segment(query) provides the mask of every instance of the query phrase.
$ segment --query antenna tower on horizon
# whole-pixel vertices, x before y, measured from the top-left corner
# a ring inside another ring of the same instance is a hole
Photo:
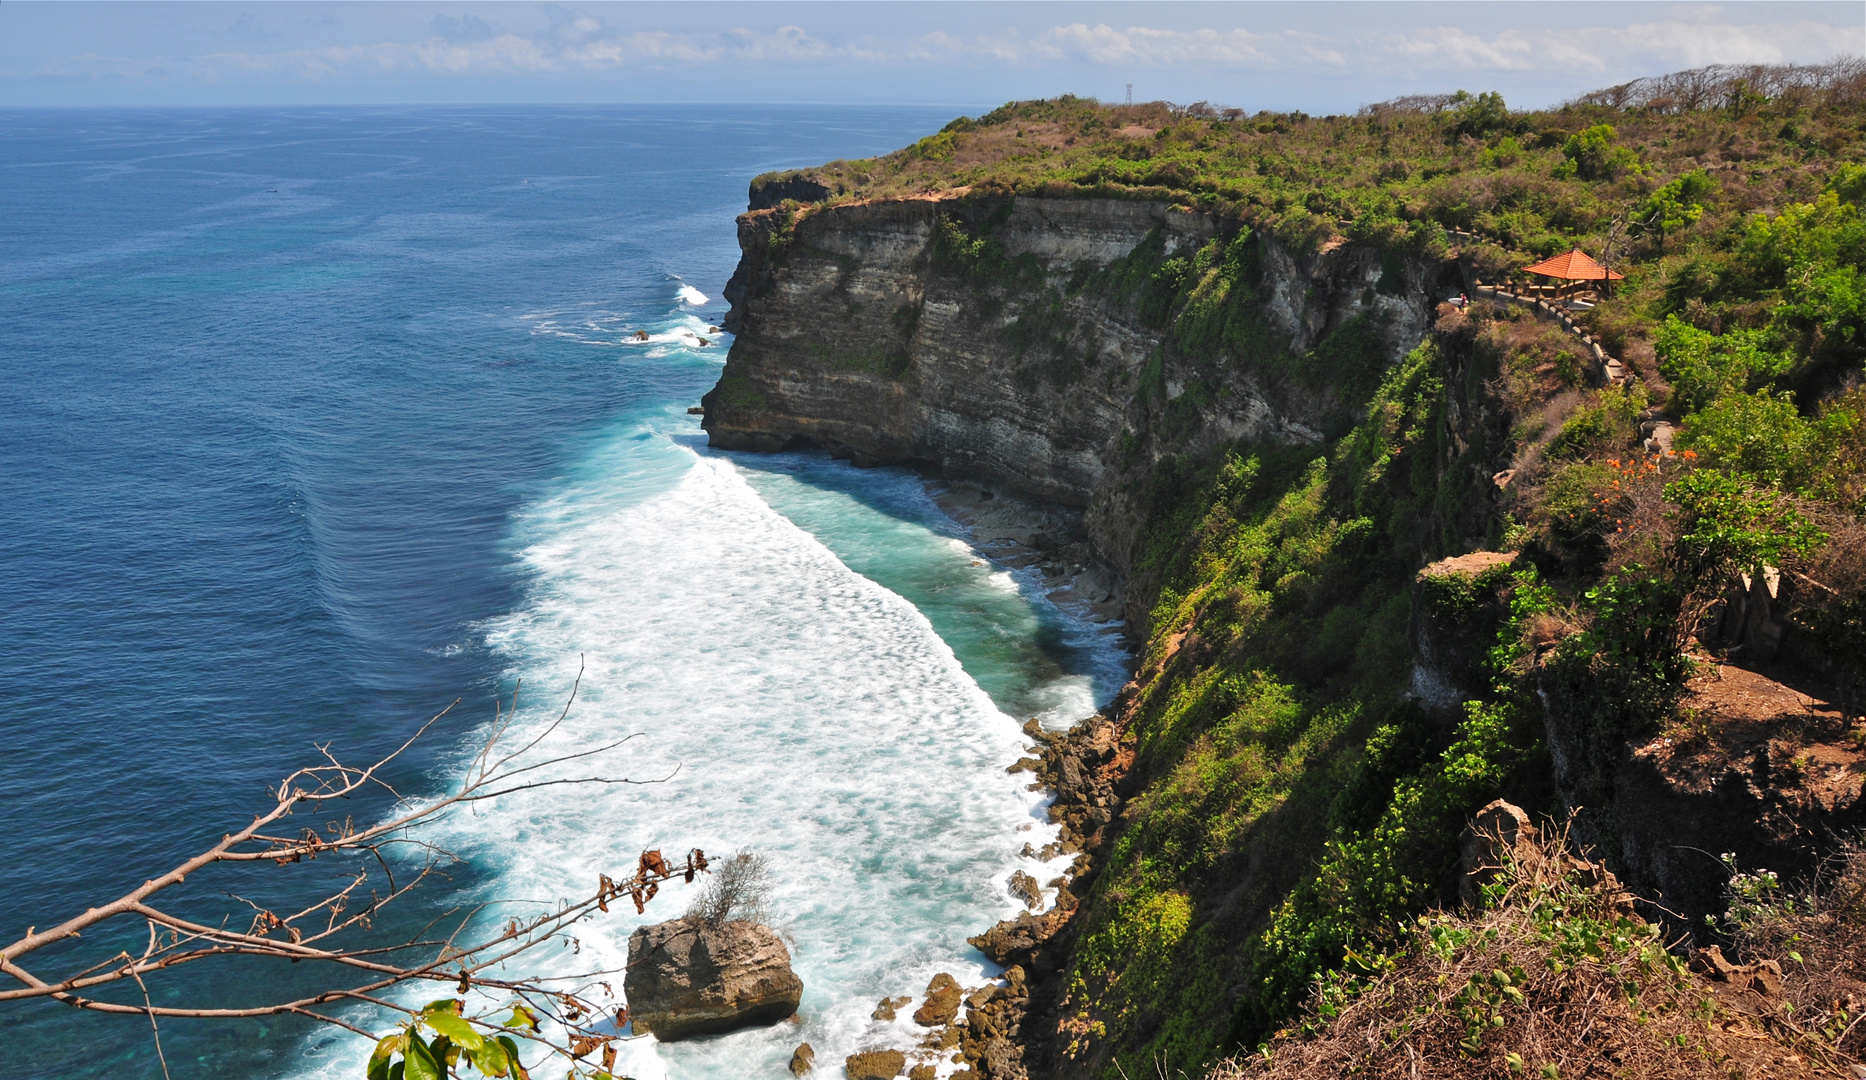
[[[1126,105],[1131,106],[1133,103],[1133,85],[1131,82],[1126,84]]]

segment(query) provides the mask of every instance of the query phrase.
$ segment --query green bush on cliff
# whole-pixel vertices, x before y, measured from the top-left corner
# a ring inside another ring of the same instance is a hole
[[[1740,228],[1750,206],[1785,206],[1814,196],[1838,163],[1860,160],[1864,133],[1857,122],[1858,78],[1842,65],[1826,73],[1826,88],[1757,104],[1739,116],[1711,110],[1616,109],[1584,103],[1531,112],[1512,112],[1495,93],[1466,94],[1376,105],[1353,117],[1175,107],[1163,102],[1111,106],[1076,97],[1013,102],[889,155],[805,171],[837,200],[971,188],[974,192],[1157,200],[1226,214],[1269,232],[1296,251],[1311,251],[1333,236],[1427,249],[1443,226],[1477,230],[1520,252],[1547,257],[1579,243],[1597,254],[1614,237],[1613,259],[1661,253]],[[1832,187],[1839,202],[1857,201],[1866,185],[1850,172]]]
[[[1252,992],[1241,999],[1235,1036],[1244,1043],[1260,1040],[1304,1002],[1315,978],[1345,963],[1372,974],[1384,965],[1383,954],[1403,941],[1409,917],[1437,897],[1456,864],[1456,840],[1472,810],[1500,794],[1506,781],[1539,747],[1540,718],[1527,689],[1517,684],[1526,621],[1552,607],[1553,593],[1538,582],[1533,568],[1525,568],[1513,577],[1509,612],[1489,661],[1495,682],[1491,698],[1469,701],[1449,746],[1414,772],[1392,777],[1389,800],[1367,828],[1343,828],[1328,842],[1315,875],[1301,883],[1277,909],[1271,925],[1251,951]],[[1369,761],[1398,735],[1383,727],[1368,741]]]
[[[1160,1055],[1179,1068],[1220,1056],[1234,1037],[1253,1038],[1353,943],[1374,939],[1360,930],[1396,916],[1438,882],[1405,836],[1468,811],[1462,800],[1492,789],[1526,751],[1510,716],[1493,709],[1471,715],[1455,733],[1398,697],[1406,676],[1411,558],[1393,540],[1412,537],[1433,504],[1442,364],[1429,342],[1386,375],[1355,430],[1326,455],[1255,447],[1206,474],[1177,473],[1153,511],[1147,551],[1172,565],[1150,621],[1155,629],[1145,664],[1162,672],[1144,689],[1135,728],[1140,765],[1158,776],[1132,805],[1092,901],[1071,984],[1068,1010],[1080,1029],[1123,1047],[1118,1059],[1130,1073]],[[1271,910],[1293,888],[1305,898],[1264,937],[1248,913]],[[1226,891],[1225,882],[1239,882],[1217,912],[1192,908],[1192,897]],[[1232,1016],[1239,983],[1252,987],[1248,1017]],[[1357,886],[1344,895],[1336,886],[1351,867]],[[1318,872],[1304,852],[1330,851]],[[1311,917],[1325,905],[1339,917],[1335,923]]]

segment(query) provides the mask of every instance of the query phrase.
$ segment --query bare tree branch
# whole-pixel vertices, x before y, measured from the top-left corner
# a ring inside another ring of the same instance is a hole
[[[0,1002],[49,998],[86,1011],[147,1016],[166,1078],[158,1018],[241,1018],[295,1015],[375,1039],[361,1023],[329,1011],[329,1005],[368,1006],[397,1017],[404,1047],[424,1022],[437,1029],[455,1021],[434,1020],[436,1005],[475,1028],[541,1045],[576,1062],[615,1039],[601,1025],[626,1023],[626,1009],[606,1007],[589,997],[598,988],[613,1001],[608,971],[507,976],[504,965],[550,941],[581,947],[566,931],[625,896],[641,911],[666,881],[707,872],[707,858],[697,849],[671,864],[657,851],[643,852],[630,874],[598,877],[592,895],[508,918],[502,929],[468,933],[496,908],[536,901],[494,900],[450,909],[411,935],[383,943],[365,937],[385,908],[443,872],[458,857],[413,834],[459,808],[520,792],[562,785],[656,784],[667,780],[600,776],[538,777],[538,773],[607,754],[638,737],[632,734],[594,748],[524,760],[562,726],[581,686],[582,668],[561,712],[513,751],[502,746],[517,718],[517,689],[509,705],[496,703],[494,720],[451,794],[418,803],[403,796],[382,774],[459,704],[458,700],[431,717],[388,754],[365,766],[349,765],[326,744],[316,746],[319,762],[294,771],[269,792],[273,805],[205,850],[115,899],[0,947],[0,972],[15,984],[0,990]],[[164,892],[219,864],[272,863],[284,867],[322,856],[359,859],[321,899],[281,915],[275,906],[245,895],[225,894],[253,914],[242,928],[228,915],[213,923],[187,917],[163,905]],[[284,1000],[229,1007],[154,1004],[144,977],[235,955],[328,965],[329,984]],[[34,954],[122,919],[141,919],[149,936],[139,956],[124,949],[99,962],[55,976],[35,971]],[[395,801],[383,820],[360,826],[349,816],[291,835],[278,828],[288,817],[378,790]],[[382,995],[396,987],[419,982],[454,983],[456,999],[417,1010]],[[399,881],[387,852],[399,844],[425,853],[413,876]],[[98,999],[90,992],[130,981],[140,990],[141,1004]],[[465,1009],[471,993],[490,1008],[518,1010],[502,1021]],[[379,872],[387,891],[364,890]]]

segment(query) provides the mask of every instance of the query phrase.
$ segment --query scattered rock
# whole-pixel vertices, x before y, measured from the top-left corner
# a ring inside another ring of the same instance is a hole
[[[891,1022],[896,1019],[898,1009],[912,1001],[911,995],[897,998],[884,997],[873,1012],[871,1018],[878,1021]]]
[[[951,975],[942,972],[934,976],[927,987],[925,1003],[914,1013],[913,1018],[917,1025],[932,1027],[951,1023],[956,1016],[961,1002],[962,992],[958,983]]]
[[[704,415],[705,409],[701,406],[691,406],[686,410],[688,415]]]
[[[661,1042],[779,1022],[795,1014],[801,997],[802,981],[792,972],[788,950],[775,932],[757,923],[741,920],[714,927],[695,918],[684,918],[637,929],[630,939],[625,990],[636,1032],[652,1032]]]
[[[911,1067],[908,1072],[908,1080],[936,1080],[937,1072],[936,1068],[930,1064],[922,1064]]]
[[[1775,960],[1769,959],[1742,965],[1733,964],[1723,956],[1719,946],[1713,945],[1699,950],[1693,957],[1690,965],[1693,970],[1718,982],[1726,983],[1736,990],[1751,990],[1764,997],[1779,997],[1783,990],[1781,966]]]
[[[793,1076],[799,1077],[813,1069],[815,1052],[812,1046],[806,1042],[797,1047],[789,1064],[789,1070]]]
[[[1014,872],[1007,884],[1012,895],[1020,900],[1031,910],[1039,909],[1042,905],[1042,891],[1038,881],[1031,875],[1021,869]]]
[[[1017,956],[1031,952],[1047,938],[1043,920],[1025,911],[1013,919],[1000,922],[982,934],[968,938],[968,943],[980,949],[993,963],[1002,964]]]
[[[1459,882],[1460,903],[1475,908],[1481,900],[1483,886],[1493,879],[1506,862],[1514,858],[1521,845],[1534,839],[1537,832],[1523,809],[1498,798],[1479,810],[1460,837],[1462,873]]]
[[[1010,997],[1023,997],[1026,993],[1026,974],[1024,968],[1018,965],[1011,965],[1003,974]]]
[[[865,1051],[847,1056],[845,1063],[846,1080],[894,1080],[905,1067],[906,1059],[904,1052],[890,1049]]]

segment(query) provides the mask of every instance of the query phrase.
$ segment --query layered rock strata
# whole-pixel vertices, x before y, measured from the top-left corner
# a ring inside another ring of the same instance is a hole
[[[757,209],[738,218],[743,258],[725,293],[733,307],[724,325],[737,335],[721,380],[703,400],[710,443],[725,448],[768,451],[811,444],[862,463],[904,463],[1082,511],[1091,556],[1124,578],[1132,571],[1153,469],[1166,459],[1205,456],[1240,441],[1318,443],[1344,426],[1340,389],[1313,375],[1330,341],[1352,341],[1380,369],[1419,342],[1430,325],[1436,275],[1445,270],[1346,244],[1299,257],[1267,236],[1250,237],[1248,282],[1211,289],[1249,289],[1249,295],[1220,295],[1232,329],[1219,345],[1182,342],[1164,308],[1213,258],[1238,258],[1239,222],[1151,202],[967,195],[961,193],[817,207]]]

